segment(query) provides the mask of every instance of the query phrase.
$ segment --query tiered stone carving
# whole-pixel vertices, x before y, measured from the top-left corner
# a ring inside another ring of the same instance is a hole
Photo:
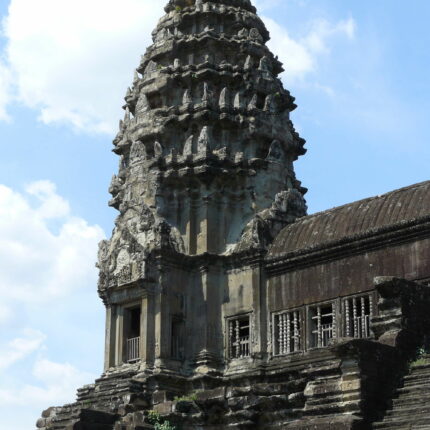
[[[282,227],[306,213],[303,189],[294,174],[293,161],[305,153],[304,142],[295,131],[290,120],[290,112],[295,108],[294,99],[283,87],[278,75],[282,70],[282,65],[266,46],[268,32],[248,1],[227,1],[220,2],[171,1],[153,34],[154,44],[148,48],[135,74],[133,83],[126,93],[125,116],[114,142],[114,150],[120,157],[119,173],[113,177],[110,189],[112,196],[111,205],[120,211],[111,241],[102,244],[99,263],[102,273],[100,284],[101,290],[140,276],[145,259],[150,251],[165,246],[175,251],[191,255],[206,253],[227,254],[251,248],[264,248]],[[130,251],[130,241],[135,249]]]

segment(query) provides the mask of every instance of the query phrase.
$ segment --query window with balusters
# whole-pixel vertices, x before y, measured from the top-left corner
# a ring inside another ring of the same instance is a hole
[[[273,320],[274,330],[274,355],[282,355],[291,354],[302,350],[302,312],[298,310],[275,314]]]
[[[371,338],[371,318],[374,314],[375,292],[369,292],[364,294],[342,298],[335,299],[329,302],[311,305],[296,309],[283,311],[272,314],[272,350],[274,356],[283,356],[315,348],[323,348],[329,346],[333,339],[340,337]]]
[[[315,306],[309,308],[310,335],[310,347],[317,348],[329,346],[330,340],[337,337],[336,307],[334,302]]]
[[[343,299],[342,305],[343,317],[343,333],[345,337],[366,338],[370,337],[370,319],[373,314],[373,298],[372,294],[368,294],[364,295]]]
[[[228,355],[230,359],[237,358],[244,358],[250,356],[250,338],[251,334],[250,323],[250,315],[239,317],[228,320]]]

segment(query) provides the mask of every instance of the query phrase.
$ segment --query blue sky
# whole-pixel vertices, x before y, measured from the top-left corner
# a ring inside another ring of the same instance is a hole
[[[109,181],[117,166],[117,158],[109,151],[121,114],[122,99],[141,55],[150,41],[150,33],[162,11],[164,0],[0,0],[1,33],[0,42],[0,403],[4,409],[0,429],[29,430],[44,407],[73,400],[75,389],[102,372],[104,308],[96,293],[96,272],[94,267],[98,241],[110,233],[116,213],[107,206]],[[430,2],[417,0],[407,6],[399,0],[260,0],[255,2],[272,35],[271,48],[285,64],[284,83],[297,99],[298,108],[293,115],[295,125],[307,142],[308,153],[296,163],[297,176],[309,190],[307,197],[310,213],[428,179],[430,156],[429,106],[430,102],[430,33],[428,26]]]

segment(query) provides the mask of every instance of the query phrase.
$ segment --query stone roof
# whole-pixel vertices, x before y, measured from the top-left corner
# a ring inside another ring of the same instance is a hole
[[[383,195],[369,198],[304,217],[283,229],[276,238],[268,254],[273,257],[323,247],[342,240],[352,239],[356,237],[374,233],[382,229],[430,216],[430,180],[393,191]]]

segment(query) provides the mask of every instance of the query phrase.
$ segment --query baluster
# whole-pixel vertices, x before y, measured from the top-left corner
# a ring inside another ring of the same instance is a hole
[[[235,334],[236,354],[236,358],[239,358],[240,356],[240,333],[239,324],[239,320],[236,320],[235,323]]]
[[[285,314],[283,314],[281,315],[282,325],[282,329],[281,327],[282,333],[282,354],[285,354],[286,352],[286,347],[285,330]]]
[[[291,353],[291,315],[289,311],[286,315],[286,350],[287,354]]]
[[[278,320],[279,338],[279,354],[282,355],[283,353],[283,316],[284,315],[280,314],[278,316]]]
[[[365,300],[365,296],[361,297],[361,312],[362,330],[361,337],[364,338],[366,338],[367,337],[366,332],[366,319]]]
[[[358,329],[357,322],[358,324],[357,317],[357,308],[356,299],[355,297],[352,299],[353,303],[353,315],[354,333],[354,337],[357,338],[358,336]]]
[[[332,310],[332,330],[331,337],[335,339],[337,336],[337,320],[336,305],[334,302],[331,306]]]
[[[351,300],[347,299],[344,301],[345,313],[345,329],[346,329],[345,334],[348,338],[350,335],[350,306],[349,308],[350,301]]]
[[[321,317],[321,309],[319,305],[317,308],[317,334],[318,342],[317,340],[318,347],[322,347],[322,336]]]
[[[298,311],[295,311],[294,314],[294,323],[293,321],[294,327],[294,351],[298,351],[300,348],[299,339],[300,341],[299,326],[299,315]]]
[[[282,314],[279,314],[278,317],[278,326],[279,334],[278,332],[279,344],[279,354],[282,355],[283,353],[283,318]]]
[[[229,321],[229,344],[230,352],[229,350],[230,356],[232,359],[234,355],[234,348],[233,350],[234,340],[233,338],[234,334],[233,325],[233,321]]]

